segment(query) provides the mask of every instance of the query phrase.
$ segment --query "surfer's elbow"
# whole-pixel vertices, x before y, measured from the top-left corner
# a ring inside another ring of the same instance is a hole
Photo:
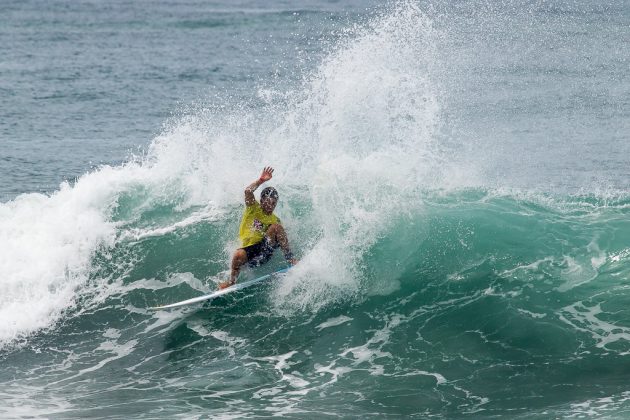
[[[251,191],[248,187],[245,191],[244,195],[245,197],[245,204],[248,206],[253,205],[255,201],[255,197],[253,191]]]

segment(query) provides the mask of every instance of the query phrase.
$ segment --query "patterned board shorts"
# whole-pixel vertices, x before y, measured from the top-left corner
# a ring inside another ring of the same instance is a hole
[[[263,240],[253,245],[243,248],[247,255],[248,263],[251,267],[256,267],[261,265],[267,262],[272,256],[276,247],[272,246],[269,242],[266,236]]]

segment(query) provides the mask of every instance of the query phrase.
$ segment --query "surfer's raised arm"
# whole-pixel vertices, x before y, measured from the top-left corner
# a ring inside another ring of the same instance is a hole
[[[259,179],[254,182],[248,186],[245,190],[245,202],[246,206],[251,206],[256,202],[254,192],[260,185],[272,178],[274,169],[270,167],[265,167]]]

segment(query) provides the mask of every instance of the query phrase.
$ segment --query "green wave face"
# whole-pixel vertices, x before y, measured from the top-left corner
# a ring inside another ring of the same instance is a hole
[[[5,350],[3,358],[9,367],[35,363],[47,372],[26,381],[57,383],[55,391],[36,395],[52,405],[80,383],[80,390],[69,401],[83,412],[98,416],[112,411],[157,415],[191,413],[268,415],[270,409],[300,417],[321,414],[322,400],[331,412],[341,416],[369,415],[377,405],[382,415],[502,415],[507,413],[544,418],[551,406],[556,412],[575,413],[572,402],[588,400],[601,409],[625,410],[624,360],[629,350],[630,331],[627,294],[628,262],[628,198],[560,197],[463,189],[452,193],[421,191],[416,209],[380,224],[378,239],[359,249],[347,246],[347,254],[339,257],[348,264],[338,278],[330,271],[336,263],[316,257],[327,255],[324,230],[313,229],[316,210],[310,202],[295,203],[307,227],[295,231],[311,233],[305,239],[291,231],[302,261],[285,278],[214,301],[211,305],[154,313],[146,307],[185,299],[210,289],[226,274],[230,248],[226,246],[234,235],[241,209],[237,207],[211,218],[203,207],[181,212],[159,205],[120,226],[116,246],[96,253],[89,282],[77,303],[54,328],[30,338],[20,351]],[[245,273],[243,279],[283,266],[278,255],[267,267]],[[122,200],[118,213],[132,213],[138,202]],[[164,391],[174,400],[166,409],[162,404]],[[601,392],[614,396],[610,400],[598,401]],[[100,394],[98,405],[93,405],[90,394]],[[121,390],[120,383],[133,384]]]

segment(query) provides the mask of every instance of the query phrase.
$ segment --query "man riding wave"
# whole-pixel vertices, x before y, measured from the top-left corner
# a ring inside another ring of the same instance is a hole
[[[258,187],[272,178],[274,169],[270,167],[265,167],[259,179],[248,186],[245,190],[245,208],[239,230],[239,238],[241,242],[241,248],[237,249],[232,258],[230,280],[219,284],[219,290],[235,284],[241,268],[246,263],[253,267],[259,266],[267,262],[272,256],[275,249],[281,247],[287,262],[292,265],[297,263],[291,252],[286,234],[279,218],[273,213],[279,197],[276,189],[272,187],[267,187],[262,190],[259,203],[255,200],[254,192]]]

